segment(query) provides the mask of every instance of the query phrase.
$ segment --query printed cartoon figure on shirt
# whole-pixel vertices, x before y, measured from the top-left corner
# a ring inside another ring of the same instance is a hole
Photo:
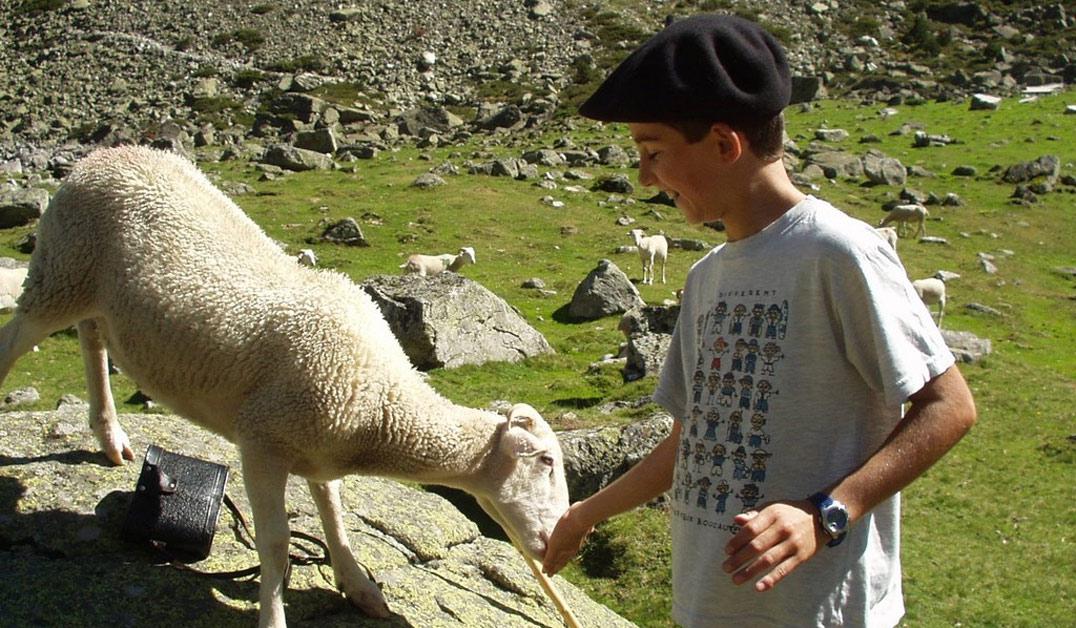
[[[733,405],[733,399],[736,393],[735,381],[735,377],[730,370],[722,376],[720,391],[720,396],[718,402],[721,406],[730,407]]]
[[[787,326],[789,319],[789,309],[788,300],[782,301],[781,313],[781,317],[777,327],[777,339],[784,339],[786,336]]]
[[[730,371],[743,372],[743,358],[747,351],[747,342],[742,337],[736,339],[734,343],[734,350],[732,356]]]
[[[722,356],[728,352],[728,343],[723,336],[718,336],[713,343],[713,355],[710,366],[711,370],[720,371],[721,368]]]
[[[772,391],[772,385],[769,380],[764,379],[760,379],[756,387],[756,394],[755,398],[754,409],[764,413],[769,411],[769,397],[773,394],[777,394],[777,391]]]
[[[693,471],[697,474],[703,473],[706,469],[706,462],[707,454],[705,446],[702,442],[696,442],[694,446],[693,455]]]
[[[716,502],[715,512],[720,513],[724,513],[726,510],[726,503],[728,496],[733,492],[726,481],[723,480],[719,482],[715,488],[714,495]]]
[[[707,411],[705,416],[706,430],[703,436],[703,439],[713,441],[717,440],[717,430],[721,422],[721,418],[718,409],[715,407],[711,407],[711,409]]]
[[[744,480],[748,479],[747,453],[744,447],[742,445],[732,452],[733,472],[733,479],[738,480]]]
[[[696,506],[705,509],[707,506],[707,502],[709,494],[709,488],[712,482],[711,478],[704,476],[698,480],[697,485],[699,490],[696,501]]]
[[[755,448],[761,447],[765,443],[767,444],[771,441],[769,435],[764,432],[763,428],[766,422],[765,416],[760,411],[756,411],[752,416],[751,421],[751,429],[748,435],[748,446]]]
[[[703,412],[700,406],[697,405],[692,407],[690,422],[688,428],[688,436],[693,440],[698,438],[698,432],[699,426]]]
[[[752,338],[747,343],[747,352],[744,361],[744,372],[752,374],[755,374],[756,365],[760,350],[759,344],[756,338]]]
[[[719,335],[724,333],[724,325],[725,321],[728,316],[727,303],[724,301],[719,301],[710,315],[709,333],[712,335]]]
[[[732,320],[729,332],[730,335],[737,335],[743,333],[743,320],[747,314],[747,307],[741,303],[734,306],[732,314]]]
[[[719,443],[714,445],[710,452],[712,465],[711,470],[711,475],[715,476],[719,476],[723,475],[723,465],[726,459],[726,447],[722,444]]]
[[[771,304],[767,309],[765,314],[766,324],[765,334],[764,335],[766,339],[776,339],[778,335],[778,326],[782,319],[782,312],[780,307],[776,304]]]
[[[748,335],[755,338],[758,338],[762,332],[762,328],[764,320],[765,305],[761,303],[756,303],[752,308],[748,328],[749,328]]]
[[[730,442],[738,444],[742,442],[743,438],[742,429],[742,410],[733,410],[728,417],[729,426],[726,438],[726,442]]]
[[[707,382],[706,386],[708,391],[707,402],[710,406],[713,404],[719,388],[720,386],[720,380],[719,373],[715,371],[711,371],[707,378]]]
[[[774,364],[784,357],[779,345],[771,341],[766,343],[762,348],[761,352],[762,366],[760,372],[761,374],[774,375]]]
[[[690,494],[691,490],[694,485],[694,481],[691,474],[689,472],[682,474],[679,487],[683,503],[688,504],[690,503]]]
[[[764,495],[762,495],[758,486],[752,483],[747,483],[740,491],[737,495],[740,499],[742,503],[742,512],[746,512],[753,509],[758,502]]]
[[[700,404],[702,401],[702,395],[705,388],[705,374],[701,369],[695,371],[692,380],[693,404]]]
[[[740,388],[738,408],[745,410],[750,410],[753,391],[753,378],[749,375],[744,375],[739,380]]]
[[[756,482],[761,482],[765,480],[766,472],[766,460],[773,454],[763,449],[757,449],[750,453],[753,461],[751,466],[750,477],[751,481]]]

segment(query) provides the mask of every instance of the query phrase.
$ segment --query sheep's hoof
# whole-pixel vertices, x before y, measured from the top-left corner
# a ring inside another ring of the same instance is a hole
[[[368,573],[363,573],[354,561],[350,569],[342,564],[336,569],[335,574],[338,587],[353,604],[369,616],[377,618],[386,618],[390,616],[390,611],[382,593]]]
[[[133,450],[130,444],[129,439],[125,432],[117,426],[113,429],[105,429],[99,436],[99,442],[105,455],[111,463],[118,466],[122,466],[125,460],[132,461],[135,459]]]
[[[385,600],[380,591],[375,588],[372,592],[346,593],[349,600],[357,607],[367,615],[374,618],[388,618],[391,614]]]

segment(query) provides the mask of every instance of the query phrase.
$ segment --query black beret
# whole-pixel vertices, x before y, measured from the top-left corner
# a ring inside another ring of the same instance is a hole
[[[626,122],[662,122],[692,120],[737,122],[767,120],[777,115],[788,105],[791,91],[789,70],[783,49],[775,38],[754,22],[734,16],[703,14],[675,21],[648,40],[624,60],[580,108],[581,115],[595,120]]]

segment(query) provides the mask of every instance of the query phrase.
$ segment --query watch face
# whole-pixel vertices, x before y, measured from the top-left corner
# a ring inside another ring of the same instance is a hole
[[[846,528],[848,521],[847,513],[841,509],[835,508],[827,511],[825,517],[827,529],[837,532],[842,531]]]

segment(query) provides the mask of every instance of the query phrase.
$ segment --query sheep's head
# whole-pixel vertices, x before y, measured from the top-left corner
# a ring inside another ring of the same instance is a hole
[[[461,257],[471,264],[475,264],[476,262],[475,251],[473,247],[461,247],[458,254]]]
[[[535,409],[525,404],[516,404],[510,412],[498,445],[495,485],[491,487],[487,498],[479,498],[479,502],[489,515],[497,520],[522,549],[538,559],[544,554],[546,541],[560,517],[568,509],[569,499],[563,464],[563,455],[555,433]]]

